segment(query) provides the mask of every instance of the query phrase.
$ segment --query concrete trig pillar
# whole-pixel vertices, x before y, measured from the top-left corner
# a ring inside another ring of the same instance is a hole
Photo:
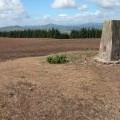
[[[99,54],[97,59],[102,62],[105,62],[109,63],[113,62],[118,61],[120,60],[120,20],[112,20],[110,21],[105,21],[105,22],[103,26],[102,36],[100,46]]]

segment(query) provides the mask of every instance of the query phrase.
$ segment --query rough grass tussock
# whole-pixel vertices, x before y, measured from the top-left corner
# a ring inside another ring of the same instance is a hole
[[[47,62],[51,64],[60,64],[68,62],[67,61],[67,56],[64,54],[60,55],[56,55],[47,57]]]

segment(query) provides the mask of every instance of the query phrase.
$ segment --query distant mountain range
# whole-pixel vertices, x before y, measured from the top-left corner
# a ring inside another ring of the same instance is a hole
[[[62,32],[69,32],[74,29],[77,30],[78,30],[84,27],[85,28],[95,28],[102,29],[102,23],[86,23],[88,24],[74,25],[64,25],[50,24],[45,25],[31,26],[21,26],[15,25],[17,26],[12,26],[0,27],[0,31],[9,31],[22,30],[26,30],[30,29],[34,30],[41,29],[45,29],[46,30],[54,28],[60,30]]]

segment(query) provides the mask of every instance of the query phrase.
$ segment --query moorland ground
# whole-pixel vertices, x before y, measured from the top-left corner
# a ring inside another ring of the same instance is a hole
[[[69,52],[65,53],[69,61],[68,63],[58,65],[50,64],[46,63],[46,57],[32,57],[22,58],[15,60],[11,60],[4,62],[0,62],[0,119],[3,120],[119,120],[120,118],[120,65],[107,65],[96,63],[93,59],[94,56],[98,54],[98,52],[84,49],[83,51]]]
[[[99,46],[100,39],[70,39],[66,40],[50,39],[30,38],[0,38],[0,61],[3,61],[11,59],[19,58],[23,57],[38,56],[48,55],[48,54],[60,52],[69,51],[76,51],[89,49],[94,50],[98,50]]]

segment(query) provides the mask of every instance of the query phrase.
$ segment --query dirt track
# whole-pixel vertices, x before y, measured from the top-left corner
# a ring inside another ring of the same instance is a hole
[[[74,51],[90,49],[94,50],[98,50],[99,46],[100,39],[79,39],[65,40],[47,39],[33,39],[27,38],[29,39],[9,38],[0,38],[0,61],[6,61],[4,60],[19,58],[24,57],[37,56],[41,56],[53,53],[61,52],[66,51]]]

